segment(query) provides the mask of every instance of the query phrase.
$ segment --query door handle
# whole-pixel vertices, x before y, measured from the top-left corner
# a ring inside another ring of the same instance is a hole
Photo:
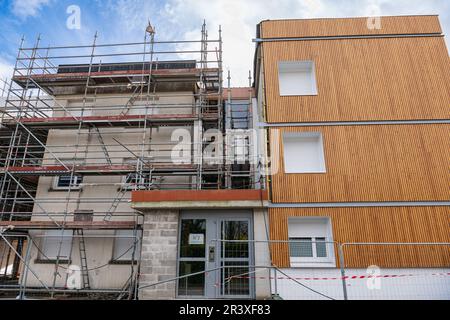
[[[214,262],[215,260],[215,246],[209,246],[208,254],[208,258],[209,262]]]

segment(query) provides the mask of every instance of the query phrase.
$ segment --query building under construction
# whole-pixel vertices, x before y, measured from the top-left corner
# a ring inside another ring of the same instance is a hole
[[[253,75],[246,88],[231,88],[230,74],[223,73],[221,29],[213,40],[203,25],[197,41],[161,41],[150,24],[142,35],[143,42],[104,44],[95,36],[91,45],[46,47],[38,37],[33,46],[20,45],[12,79],[2,96],[4,102],[0,112],[0,298],[177,299],[195,298],[208,299],[450,299],[450,206],[449,197],[450,137],[449,133],[450,67],[448,52],[437,16],[393,16],[375,22],[370,18],[266,20],[257,25]]]
[[[199,41],[156,41],[153,27],[149,24],[142,43],[101,44],[95,35],[92,45],[43,47],[39,38],[33,47],[20,46],[13,75],[1,114],[1,210],[2,243],[0,248],[2,292],[7,295],[72,296],[86,295],[102,298],[132,298],[137,296],[141,261],[143,213],[131,208],[131,192],[138,190],[162,191],[166,190],[251,189],[261,185],[249,158],[248,129],[252,127],[252,108],[253,90],[249,88],[223,88],[222,41],[220,29],[215,40],[210,39],[204,23]],[[222,137],[230,129],[237,133],[227,140]],[[229,156],[242,161],[228,161]],[[80,274],[74,281],[70,277]]]

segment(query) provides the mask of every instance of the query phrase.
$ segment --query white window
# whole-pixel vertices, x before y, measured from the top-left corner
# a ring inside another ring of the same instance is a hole
[[[330,219],[326,217],[298,217],[290,218],[288,223],[289,245],[290,259],[292,267],[335,267],[334,248],[332,241],[332,236]]]
[[[320,132],[285,132],[283,135],[284,159],[285,173],[325,173],[326,171],[322,136]]]
[[[53,181],[53,189],[58,190],[68,190],[70,186],[70,190],[75,190],[80,189],[80,185],[83,181],[83,177],[79,175],[73,174],[75,175],[71,175],[69,172],[68,174],[59,176],[56,176]],[[66,158],[68,159],[59,159],[68,166],[77,165],[82,164],[81,159]],[[59,163],[55,162],[56,165],[59,165]]]
[[[60,176],[56,177],[54,184],[54,189],[59,189],[64,190],[69,189],[69,187],[73,190],[79,189],[83,179],[82,176],[78,176],[74,175],[73,176],[69,175],[63,175],[65,176]]]
[[[44,260],[56,260],[58,255],[59,248],[61,248],[59,255],[59,260],[69,260],[71,251],[73,231],[71,230],[63,230],[65,231],[57,230],[48,230],[42,239],[42,243],[41,252],[40,258]]]
[[[281,96],[310,95],[317,95],[317,90],[315,74],[315,67],[313,61],[283,61],[278,63],[279,79],[279,90]]]
[[[115,239],[114,243],[114,247],[112,260],[117,261],[131,261],[134,251],[134,261],[140,258],[140,252],[141,230],[117,230]]]

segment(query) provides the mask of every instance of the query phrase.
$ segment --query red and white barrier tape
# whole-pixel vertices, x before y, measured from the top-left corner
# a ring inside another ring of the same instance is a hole
[[[448,273],[441,273],[419,274],[406,274],[374,275],[357,275],[341,277],[285,277],[287,276],[276,277],[276,279],[281,280],[293,280],[291,279],[298,280],[340,280],[344,279],[349,280],[357,279],[380,278],[398,278],[403,277],[426,276],[450,276],[450,272]],[[233,276],[226,279],[228,280],[233,278],[246,279],[269,279],[273,280],[275,277],[251,276]]]

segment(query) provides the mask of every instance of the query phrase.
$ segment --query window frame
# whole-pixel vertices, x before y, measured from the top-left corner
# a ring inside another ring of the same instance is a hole
[[[327,172],[326,167],[324,140],[322,132],[316,131],[310,131],[308,132],[283,132],[282,136],[283,148],[283,154],[284,174],[319,174]],[[319,163],[316,170],[312,170],[293,168],[287,164],[287,158],[288,158],[286,153],[287,139],[294,139],[296,138],[300,139],[311,138],[318,138],[319,148],[318,159]]]
[[[56,190],[68,190],[69,188],[72,190],[80,190],[81,188],[80,184],[83,182],[83,176],[81,175],[73,175],[73,178],[77,178],[77,184],[70,187],[71,186],[59,186],[59,182],[61,177],[69,177],[69,179],[71,175],[59,175],[61,176],[56,176],[53,182],[53,189]]]
[[[278,72],[279,94],[281,97],[298,96],[314,96],[318,95],[315,60],[294,60],[292,61],[278,61]],[[311,87],[307,90],[303,89],[295,93],[288,90],[284,86],[284,90],[283,87],[282,74],[295,73],[295,72],[299,73],[302,72],[306,72],[310,73],[310,82]]]
[[[55,176],[53,180],[51,189],[48,191],[54,191],[69,190],[69,186],[66,187],[62,186],[58,186],[60,178],[63,177],[69,177],[71,176],[70,172],[67,174],[63,174]],[[78,174],[74,174],[73,177],[77,177],[77,184],[70,187],[70,190],[80,190],[83,188],[79,185],[83,182],[85,176]],[[62,158],[64,159],[60,159],[63,163],[67,163],[71,165],[78,165],[82,163],[82,159],[76,158]]]
[[[329,251],[326,244],[327,240],[327,237],[319,236],[315,237],[289,237],[289,241],[294,241],[297,243],[301,242],[300,238],[301,239],[309,239],[310,242],[305,241],[305,243],[311,244],[311,248],[312,256],[310,257],[296,257],[290,256],[292,260],[293,259],[294,259],[298,262],[329,262],[330,258],[329,257]],[[327,255],[326,257],[318,257],[317,254],[317,243],[319,242],[325,242],[325,246]],[[318,240],[319,238],[325,240]]]
[[[290,217],[288,220],[288,239],[290,240],[296,238],[310,238],[312,241],[312,257],[295,257],[291,256],[290,242],[288,248],[291,267],[336,267],[334,247],[332,232],[331,219],[330,217],[307,217]],[[310,224],[312,229],[321,229],[325,227],[324,233],[320,232],[317,230],[309,231],[309,233],[304,235],[302,234],[295,234],[292,225],[294,224]],[[317,242],[321,242],[322,240],[317,241],[317,238],[324,238],[327,257],[317,257]],[[324,226],[317,227],[322,224]]]

